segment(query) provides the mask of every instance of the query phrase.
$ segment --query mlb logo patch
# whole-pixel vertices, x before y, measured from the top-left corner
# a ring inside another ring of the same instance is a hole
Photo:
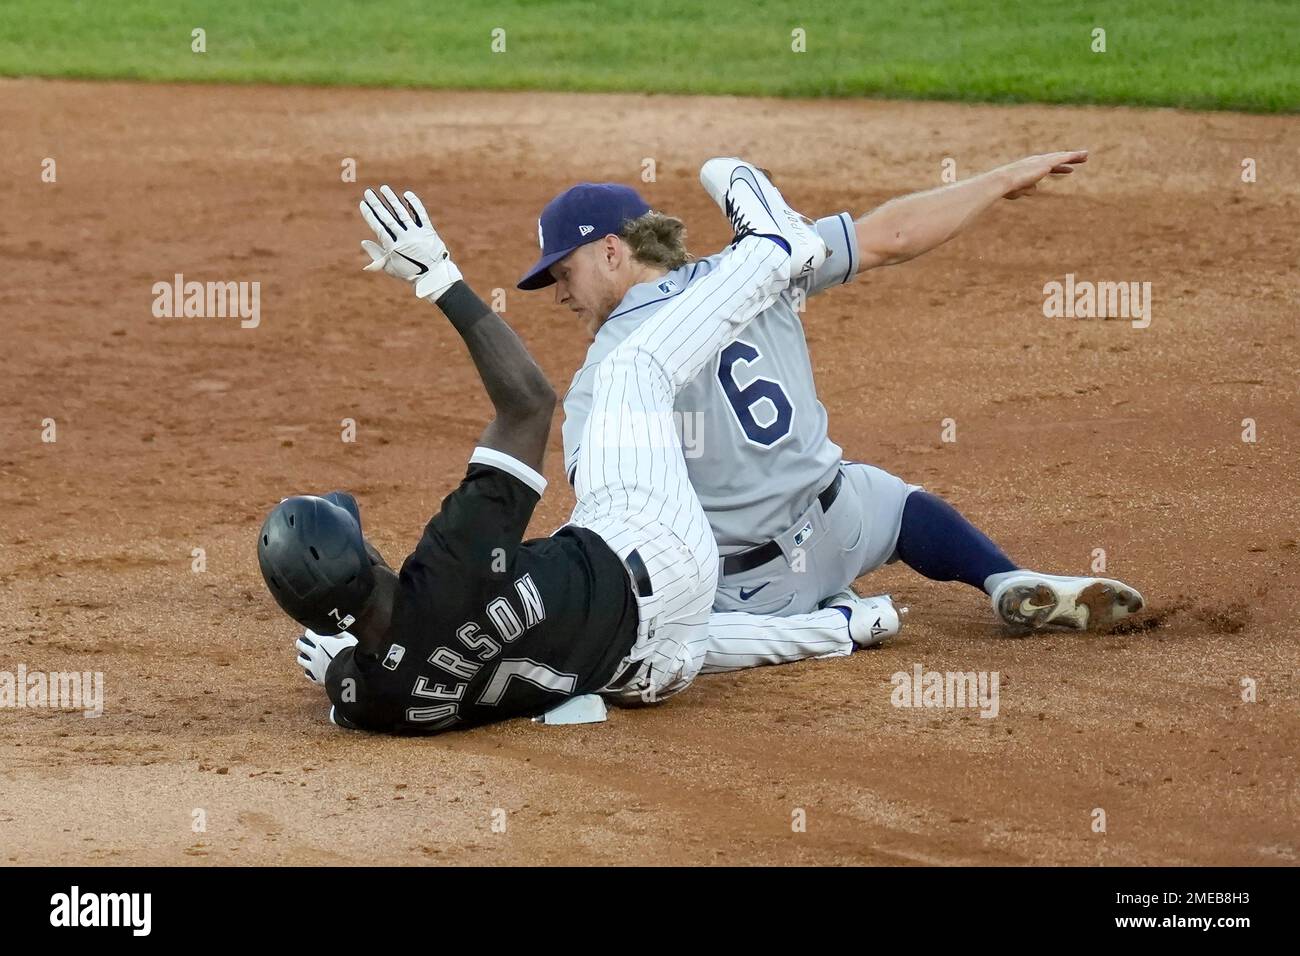
[[[664,294],[670,294],[676,290],[676,284],[673,280],[669,279],[658,284],[657,288]]]
[[[800,548],[812,535],[814,529],[810,520],[801,529],[794,534],[793,541],[795,546]]]
[[[396,670],[404,656],[405,650],[403,646],[394,643],[389,649],[383,663],[383,667],[392,671]]]

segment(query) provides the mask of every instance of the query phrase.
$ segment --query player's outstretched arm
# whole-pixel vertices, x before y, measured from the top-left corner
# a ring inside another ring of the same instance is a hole
[[[860,260],[858,271],[904,262],[937,247],[960,233],[1000,198],[1015,199],[1035,192],[1039,182],[1048,176],[1069,174],[1076,165],[1087,161],[1087,150],[1076,150],[1028,157],[955,184],[893,199],[857,220],[855,228]]]
[[[451,259],[445,244],[431,225],[424,206],[413,192],[404,192],[405,204],[385,185],[380,190],[382,197],[367,189],[360,211],[379,241],[361,243],[373,261],[365,269],[372,271],[379,269],[413,284],[417,296],[436,303],[464,340],[495,410],[495,417],[484,432],[479,444],[502,452],[541,472],[557,395],[515,332],[472,291]]]
[[[496,412],[479,441],[480,446],[502,451],[541,473],[557,397],[554,390],[522,342],[504,320],[481,300],[464,281],[460,279],[436,302],[463,338]]]

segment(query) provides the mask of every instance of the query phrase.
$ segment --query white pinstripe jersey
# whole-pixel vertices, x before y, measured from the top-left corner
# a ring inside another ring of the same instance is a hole
[[[817,228],[831,251],[824,265],[795,289],[785,292],[679,394],[673,409],[690,476],[722,553],[761,544],[786,531],[833,477],[843,452],[827,435],[827,413],[818,399],[802,325],[796,308],[799,299],[848,281],[857,269],[857,249],[852,220],[847,212],[817,221]],[[591,415],[595,370],[600,361],[639,325],[693,282],[713,269],[718,254],[689,263],[657,280],[632,287],[598,332],[565,398],[563,434],[566,473],[572,478],[586,419]]]

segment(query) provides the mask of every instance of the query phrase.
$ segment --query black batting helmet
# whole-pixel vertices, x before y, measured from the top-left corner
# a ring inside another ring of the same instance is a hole
[[[265,582],[281,608],[292,618],[318,634],[331,635],[347,630],[358,616],[374,586],[374,572],[365,548],[356,498],[345,492],[334,492],[322,497],[298,496],[283,499],[271,512],[260,531],[258,546],[259,563]]]

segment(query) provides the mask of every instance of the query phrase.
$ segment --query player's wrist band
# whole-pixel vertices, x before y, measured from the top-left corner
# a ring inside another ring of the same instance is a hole
[[[453,326],[463,335],[480,319],[492,311],[468,285],[464,280],[457,280],[436,302]]]

